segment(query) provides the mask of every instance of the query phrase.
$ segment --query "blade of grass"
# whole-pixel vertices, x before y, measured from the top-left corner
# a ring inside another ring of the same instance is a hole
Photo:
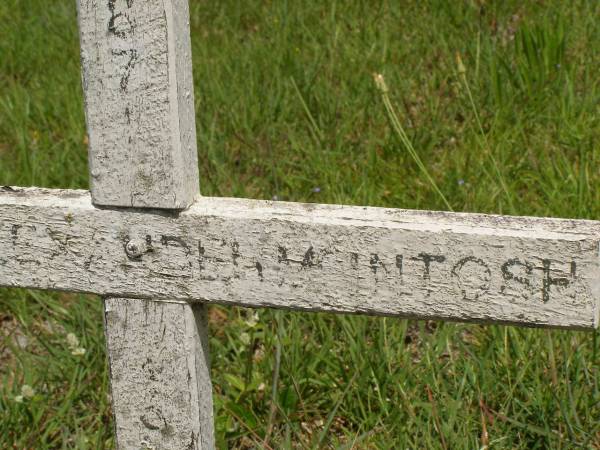
[[[380,92],[387,114],[393,128],[403,145],[415,162],[434,190],[440,197],[448,210],[453,211],[452,207],[431,176],[429,172],[416,151],[411,141],[408,137],[396,113],[389,96],[389,90],[382,74],[374,74],[375,83]]]
[[[327,420],[323,429],[320,434],[318,439],[313,449],[318,449],[322,448],[321,444],[322,444],[327,434],[339,407],[349,391],[353,384],[359,374],[357,369],[354,374],[350,380],[347,384],[344,390],[337,400],[333,408],[328,416]]]

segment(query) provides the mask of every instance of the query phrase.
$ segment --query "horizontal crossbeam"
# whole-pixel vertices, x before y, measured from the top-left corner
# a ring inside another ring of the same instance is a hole
[[[593,221],[416,211],[365,207],[307,204],[224,198],[201,198],[185,212],[99,208],[92,205],[88,191],[0,187],[0,285],[93,293],[105,296],[184,300],[343,313],[353,313],[574,328],[593,328],[598,326],[600,222]]]

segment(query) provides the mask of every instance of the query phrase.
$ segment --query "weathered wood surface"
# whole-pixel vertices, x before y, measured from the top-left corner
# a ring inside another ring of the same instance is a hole
[[[105,328],[110,361],[111,386],[117,445],[118,449],[205,450],[214,448],[211,381],[209,373],[207,323],[204,305],[199,304],[191,305],[184,302],[158,302],[142,299],[109,298],[105,300]]]
[[[88,134],[91,195],[94,204],[112,207],[135,207],[183,210],[199,195],[188,0],[78,0],[81,51]],[[106,298],[105,303],[107,346],[110,365],[117,449],[214,449],[211,388],[209,371],[207,326],[201,304],[173,303],[161,296],[162,302],[131,298]],[[78,249],[70,249],[71,232],[55,230],[50,221],[46,227],[52,241],[59,244],[64,256]],[[123,274],[125,279],[115,281],[115,288],[101,293],[114,295],[121,292],[132,295],[129,277],[137,278],[137,273]],[[84,264],[84,270],[91,269],[94,259],[99,262],[105,259],[104,249],[97,248],[96,258],[90,254]],[[77,276],[68,272],[52,274],[45,272],[49,279]],[[54,268],[71,271],[70,264],[50,264]],[[89,277],[90,288],[100,282]],[[17,224],[12,230],[18,236],[20,228]],[[38,270],[28,262],[29,270]],[[19,258],[29,259],[27,255],[20,254]],[[86,245],[94,246],[95,238]],[[47,255],[57,263],[56,256]]]
[[[261,307],[266,306],[318,311],[349,312],[590,329],[598,325],[600,222],[592,221],[427,212],[388,209],[318,205],[221,198],[200,198],[188,211],[177,213],[99,209],[92,206],[88,192],[28,188],[0,191],[0,285],[91,292],[112,296],[194,300]]]
[[[189,27],[188,0],[78,0],[79,21],[83,78],[89,145],[91,191],[94,203],[100,205],[181,209],[191,205],[198,193],[199,189]]]

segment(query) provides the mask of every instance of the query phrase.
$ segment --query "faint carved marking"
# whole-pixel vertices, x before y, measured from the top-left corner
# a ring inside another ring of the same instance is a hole
[[[131,124],[131,115],[130,108],[127,106],[125,109],[125,115],[128,126],[129,125]]]
[[[351,266],[353,269],[358,269],[358,264],[359,266],[358,259],[359,255],[355,252],[353,252],[350,254]]]
[[[289,265],[289,262],[286,248],[280,245],[279,247],[278,245],[278,263],[282,263],[282,262],[288,265]]]
[[[119,57],[123,56],[127,57],[127,61],[123,67],[123,73],[120,80],[120,88],[121,92],[125,92],[127,89],[130,77],[133,70],[136,64],[137,64],[138,56],[137,50],[133,49],[127,50],[112,50],[112,54]],[[131,121],[131,114],[129,108],[130,107],[126,107],[125,113],[128,125]]]
[[[198,257],[199,269],[201,272],[205,269],[204,262],[205,249],[202,245],[202,243],[199,239],[198,244],[198,252],[199,256]]]
[[[143,416],[140,416],[140,420],[145,427],[150,430],[159,430],[160,428],[160,426],[153,424],[145,415],[141,415]]]
[[[185,241],[185,240],[181,238],[176,236],[162,235],[161,238],[161,244],[166,247],[171,246],[180,247],[185,249],[186,256],[191,254],[191,250],[189,246]]]
[[[260,262],[257,261],[255,264],[255,267],[257,271],[261,282],[264,281],[263,268]]]
[[[398,270],[398,274],[400,278],[402,278],[403,272],[403,255],[396,255],[395,260],[395,265]]]
[[[22,227],[21,225],[13,224],[11,227],[11,235],[13,247],[14,245],[15,247],[18,236],[18,229]]]
[[[108,29],[109,33],[123,39],[127,37],[127,34],[133,31],[134,27],[132,22],[128,14],[120,12],[116,12],[116,0],[108,0],[108,8],[110,12],[110,16],[108,24]],[[126,4],[128,8],[131,8],[133,4],[133,0],[127,0]],[[123,21],[127,23],[123,24]]]
[[[241,255],[239,251],[239,244],[237,241],[233,241],[231,245],[232,253],[232,260],[234,265],[237,266],[238,264],[237,260]]]
[[[49,228],[45,228],[48,235],[54,242],[58,244],[59,248],[65,253],[69,250],[67,248],[69,242],[70,236],[61,232],[53,230]]]
[[[303,259],[301,263],[302,268],[313,267],[317,265],[318,263],[317,257],[312,246],[311,245],[305,253]]]

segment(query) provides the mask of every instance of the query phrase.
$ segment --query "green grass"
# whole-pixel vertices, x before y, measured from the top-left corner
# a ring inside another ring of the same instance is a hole
[[[600,219],[600,6],[597,1],[338,1],[326,2],[190,1],[199,153],[202,194],[317,202]],[[599,334],[260,310],[256,325],[248,309],[213,307],[210,314],[217,439],[221,448],[426,448],[461,449],[600,448]],[[96,297],[9,289],[0,289],[0,448],[109,448],[113,446],[101,306]],[[87,188],[86,143],[80,79],[75,4],[74,0],[3,0],[0,4],[0,184]],[[87,353],[73,356],[65,336],[74,332]],[[381,73],[389,89],[383,96],[372,75]],[[32,386],[36,394],[19,402],[23,385]]]

